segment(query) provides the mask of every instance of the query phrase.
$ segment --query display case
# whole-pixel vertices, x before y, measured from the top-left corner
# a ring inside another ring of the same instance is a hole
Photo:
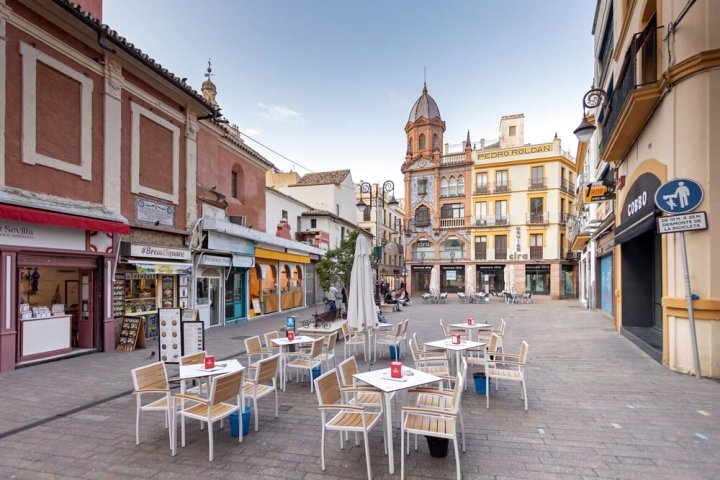
[[[145,275],[134,273],[130,274],[126,274],[125,291],[125,315],[141,315],[152,312],[153,313],[157,311],[157,287],[155,275]]]
[[[163,308],[171,308],[175,307],[175,276],[162,276],[161,279],[161,302],[160,306]]]

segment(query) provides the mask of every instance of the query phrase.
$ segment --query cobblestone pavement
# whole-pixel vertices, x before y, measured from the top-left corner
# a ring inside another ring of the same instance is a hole
[[[542,300],[530,305],[507,305],[497,300],[491,304],[469,305],[452,300],[442,305],[416,303],[400,312],[387,315],[390,322],[411,318],[410,333],[417,331],[423,340],[440,338],[439,318],[462,322],[468,315],[494,323],[505,317],[508,323],[504,344],[507,351],[516,351],[524,338],[530,345],[527,372],[529,411],[524,412],[517,385],[507,381],[491,394],[490,410],[485,408],[485,398],[469,388],[462,399],[468,451],[460,456],[464,479],[548,478],[719,478],[717,458],[720,453],[720,383],[668,372],[614,330],[605,316],[583,309],[575,300]],[[95,354],[3,373],[0,380],[0,477],[31,479],[60,478],[220,478],[227,479],[281,478],[300,479],[365,477],[364,448],[351,442],[340,451],[336,433],[329,436],[326,448],[327,470],[321,471],[319,456],[320,417],[307,382],[290,384],[280,396],[280,417],[273,419],[271,398],[260,402],[260,428],[239,444],[226,430],[215,430],[215,462],[207,462],[207,433],[189,423],[187,446],[171,457],[161,416],[146,413],[141,423],[141,446],[134,445],[134,398],[128,394],[131,387],[129,369],[155,360],[146,358],[151,349],[129,353],[117,352]],[[206,336],[207,349],[219,357],[236,357],[246,364],[241,338],[277,328],[283,324],[284,313],[237,326],[211,329]],[[420,441],[418,452],[411,451],[406,463],[407,478],[455,478],[453,451],[444,460],[430,457],[425,441]],[[374,478],[400,478],[388,473],[388,459],[383,453],[381,429],[371,431],[371,451]],[[395,414],[395,462],[399,473],[399,428]],[[299,319],[308,317],[313,308],[296,313]],[[373,367],[387,366],[386,356]]]

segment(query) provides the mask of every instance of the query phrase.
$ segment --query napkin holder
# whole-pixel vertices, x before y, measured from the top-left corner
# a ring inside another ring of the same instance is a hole
[[[211,356],[206,356],[204,360],[205,369],[213,369],[215,366],[215,356],[213,355],[209,355]]]
[[[402,362],[391,362],[390,367],[390,373],[392,378],[402,378]]]
[[[461,342],[461,335],[456,333],[457,334],[452,334],[452,344],[455,345],[459,345]]]

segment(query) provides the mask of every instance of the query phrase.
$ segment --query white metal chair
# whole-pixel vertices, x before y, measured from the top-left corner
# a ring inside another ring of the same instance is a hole
[[[343,432],[363,433],[364,442],[368,479],[373,479],[370,458],[368,432],[379,422],[383,415],[382,411],[369,411],[365,406],[344,404],[336,370],[331,370],[322,375],[314,381],[321,415],[322,426],[321,439],[321,468],[325,472],[325,439],[326,431],[340,431],[340,447],[344,449]],[[327,410],[338,410],[336,414],[329,419],[327,417]],[[386,430],[383,429],[383,436]]]
[[[417,346],[413,338],[410,341],[410,349],[413,359],[415,367],[417,370],[434,375],[445,378],[449,377],[449,363],[447,357],[423,355],[418,354]]]
[[[256,362],[253,362],[253,357],[259,357],[259,359],[262,359],[272,355],[273,351],[270,349],[262,347],[259,336],[254,336],[244,340],[245,347],[248,360],[248,368],[256,368]]]
[[[377,355],[378,345],[392,347],[396,348],[396,353],[401,354],[400,345],[403,341],[402,333],[403,327],[403,322],[400,322],[394,325],[390,331],[380,331],[376,334],[374,344],[374,356],[377,361]],[[389,349],[388,354],[389,356]]]
[[[522,341],[519,353],[518,355],[514,355],[502,353],[497,353],[493,354],[494,360],[487,364],[485,373],[486,379],[486,396],[487,408],[489,408],[490,384],[490,378],[496,379],[496,391],[498,380],[508,380],[521,382],[522,390],[522,398],[524,401],[525,409],[527,412],[527,395],[524,374],[524,368],[527,358],[528,345],[526,341]]]
[[[367,362],[367,337],[365,332],[357,331],[353,332],[348,324],[344,323],[342,326],[342,330],[344,338],[344,358],[348,358],[348,347],[356,347],[362,345],[364,358],[365,362]]]
[[[521,303],[534,303],[532,296],[533,295],[531,291],[527,291],[523,293],[521,299]]]
[[[479,367],[486,368],[488,363],[491,362],[498,350],[497,349],[499,340],[499,336],[493,332],[487,345],[487,348],[483,348],[482,351],[478,350],[473,350],[465,357],[469,367]],[[465,378],[465,383],[467,388],[467,375]]]
[[[243,382],[244,370],[236,372],[217,376],[212,378],[210,384],[210,392],[207,398],[184,394],[177,394],[174,398],[182,401],[181,406],[178,412],[181,418],[181,431],[182,447],[185,447],[185,417],[208,423],[209,461],[213,461],[213,431],[212,426],[214,422],[219,421],[238,411],[240,416],[244,408],[244,398],[242,386]],[[187,399],[196,403],[185,409],[184,403]],[[243,441],[242,425],[239,425],[239,442]],[[175,453],[175,446],[173,442],[173,456]]]
[[[200,378],[195,381],[196,385],[187,389],[187,380],[182,380],[184,393],[206,396],[208,392],[207,383],[208,385],[207,379]],[[206,350],[198,353],[182,356],[179,360],[179,366],[195,365],[200,364],[204,364],[204,361],[207,354]]]
[[[335,354],[335,350],[338,334],[338,332],[334,332],[329,335],[324,337],[324,341],[320,357],[321,361],[325,364],[327,370],[329,370],[330,359],[333,363],[333,368],[337,368],[337,364]]]
[[[260,360],[257,364],[254,378],[245,380],[243,387],[245,397],[253,400],[254,429],[258,432],[258,416],[257,400],[262,398],[274,392],[275,400],[275,418],[278,418],[278,398],[276,378],[277,377],[280,355],[276,354],[271,357]]]
[[[287,378],[287,369],[290,368],[296,370],[298,382],[299,380],[299,371],[307,371],[312,378],[312,370],[317,367],[321,367],[321,356],[324,339],[325,338],[321,337],[313,340],[309,353],[301,353],[297,355],[295,359],[285,364],[285,371],[284,378]],[[311,393],[313,390],[313,383],[311,380],[310,385]]]
[[[166,368],[164,362],[158,362],[131,370],[134,388],[133,394],[136,396],[136,445],[140,445],[139,429],[141,412],[160,412],[164,414],[165,418],[165,427],[169,429],[169,444],[172,451],[174,442],[172,424],[174,420],[173,413],[173,403],[171,397]],[[152,395],[154,399],[143,404],[143,397],[147,395]]]
[[[280,353],[281,348],[273,343],[272,342],[273,339],[279,339],[279,334],[277,330],[275,330],[264,334],[264,339],[265,345],[264,349],[267,351],[268,350],[274,354]]]
[[[401,409],[402,414],[401,423],[401,480],[404,480],[404,471],[405,455],[409,454],[409,434],[446,438],[453,441],[456,463],[457,480],[461,479],[461,473],[457,431],[458,420],[461,404],[463,384],[463,376],[457,375],[455,382],[452,397],[446,404],[444,408],[412,407],[405,407]],[[464,438],[463,436],[463,451],[465,451]],[[405,444],[407,435],[407,453]]]

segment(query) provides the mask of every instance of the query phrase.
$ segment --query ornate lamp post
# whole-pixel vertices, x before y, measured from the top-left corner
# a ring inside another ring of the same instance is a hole
[[[388,206],[397,206],[398,203],[394,196],[394,183],[390,180],[386,180],[382,185],[376,184],[373,194],[373,185],[367,182],[360,183],[360,199],[356,205],[357,210],[362,214],[368,208],[373,209],[373,197],[374,195],[375,217],[375,251],[378,258],[378,271],[376,272],[375,289],[375,300],[377,305],[380,305],[381,301],[379,290],[380,280],[379,264],[382,254],[381,223],[381,210],[384,210],[386,193],[391,193],[391,198],[387,203]],[[365,203],[363,197],[367,192],[369,203]]]
[[[601,106],[607,106],[608,97],[606,92],[599,88],[594,88],[585,93],[583,100],[583,118],[579,126],[573,132],[581,143],[586,143],[589,141],[596,129],[596,126],[588,122],[585,109],[592,109]]]

